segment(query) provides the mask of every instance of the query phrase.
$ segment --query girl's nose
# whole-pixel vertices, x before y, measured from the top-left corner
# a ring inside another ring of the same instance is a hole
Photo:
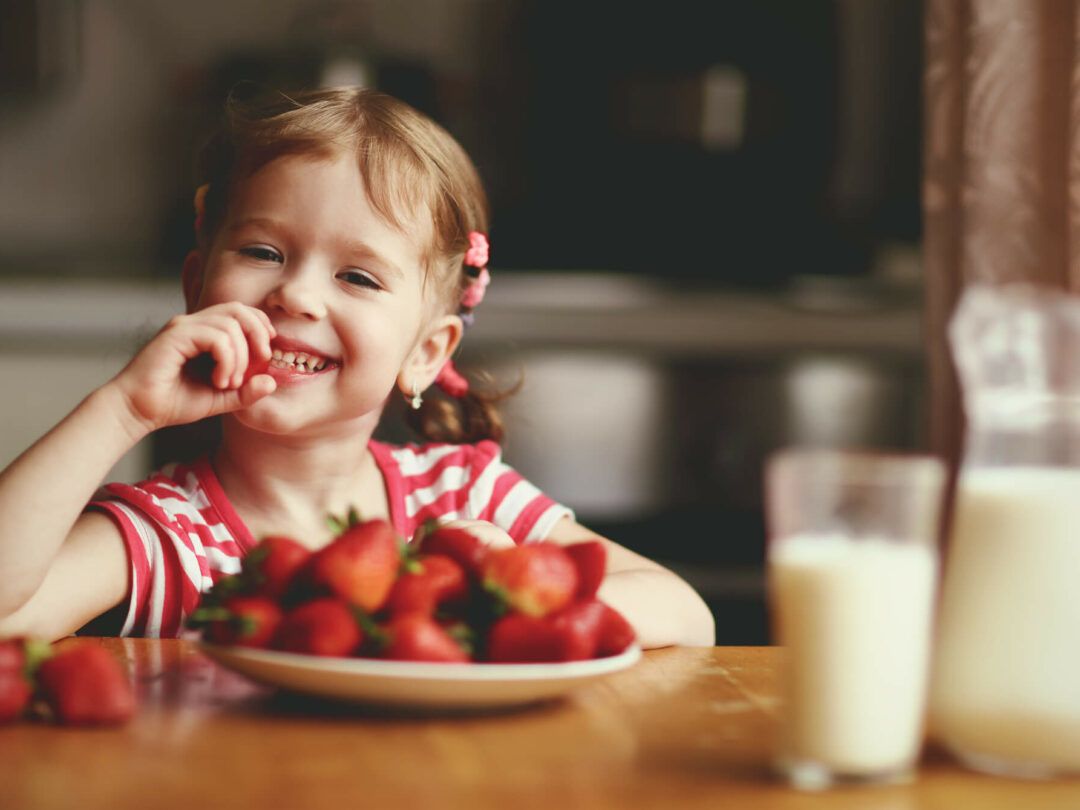
[[[327,316],[325,301],[318,289],[318,285],[302,272],[289,274],[268,294],[266,304],[271,311],[275,310],[292,317],[320,320]]]

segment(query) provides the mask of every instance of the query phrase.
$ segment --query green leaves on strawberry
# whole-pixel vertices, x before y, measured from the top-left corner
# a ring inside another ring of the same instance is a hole
[[[536,542],[509,548],[494,550],[487,555],[483,568],[483,585],[510,609],[530,616],[541,617],[565,607],[573,599],[578,587],[578,575],[576,565],[563,547],[551,542]]]

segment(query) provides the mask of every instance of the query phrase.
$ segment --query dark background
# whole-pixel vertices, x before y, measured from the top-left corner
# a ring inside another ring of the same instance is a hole
[[[910,0],[671,0],[660,4],[547,0],[368,0],[364,2],[237,1],[233,3],[99,0],[4,0],[0,5],[0,278],[172,279],[190,246],[194,154],[219,117],[224,98],[244,82],[284,90],[358,76],[430,114],[458,138],[477,162],[492,201],[493,269],[551,279],[583,273],[641,280],[683,296],[755,295],[761,301],[789,302],[793,290],[825,289],[823,319],[856,298],[868,307],[920,307],[921,3]],[[670,484],[661,503],[617,514],[578,508],[581,522],[677,569],[705,594],[717,617],[720,643],[762,643],[768,638],[763,597],[764,532],[759,468],[766,454],[798,437],[789,393],[797,377],[852,408],[851,430],[830,441],[908,449],[919,446],[923,387],[922,360],[913,354],[883,354],[854,344],[842,351],[725,351],[646,358],[663,390]],[[571,415],[567,430],[581,432],[583,448],[596,455],[584,401],[580,419]],[[184,439],[162,435],[153,453],[159,461],[182,452]],[[507,457],[528,473],[530,459],[512,453]]]

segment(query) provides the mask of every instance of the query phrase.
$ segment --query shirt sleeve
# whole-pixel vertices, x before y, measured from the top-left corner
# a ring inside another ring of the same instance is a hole
[[[516,543],[532,542],[544,539],[559,520],[565,517],[574,517],[573,511],[549,497],[510,466],[503,462],[499,445],[492,441],[483,441],[475,445],[471,466],[473,473],[468,491],[468,510],[474,518],[495,524],[507,532]]]
[[[143,487],[123,484],[109,484],[87,507],[108,514],[117,525],[126,548],[130,565],[127,614],[120,632],[120,636],[179,637],[184,629],[184,620],[196,607],[203,591],[210,588],[212,579],[205,546],[188,518],[164,507],[158,497]]]

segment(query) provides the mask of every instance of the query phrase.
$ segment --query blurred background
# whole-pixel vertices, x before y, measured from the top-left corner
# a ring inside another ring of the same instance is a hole
[[[913,450],[925,446],[920,202],[922,5],[914,0],[683,0],[642,4],[574,0],[190,0],[3,0],[0,4],[0,415],[0,463],[6,464],[123,364],[135,348],[181,306],[177,271],[191,245],[194,154],[215,123],[228,90],[246,79],[279,88],[363,83],[396,95],[434,117],[458,138],[477,162],[491,197],[494,284],[463,349],[461,364],[525,384],[508,408],[507,459],[537,484],[575,509],[581,522],[672,567],[694,584],[714,609],[719,643],[760,644],[769,640],[764,600],[761,465],[771,451],[794,442]],[[175,440],[163,435],[138,446],[112,473],[133,480],[175,452]]]

